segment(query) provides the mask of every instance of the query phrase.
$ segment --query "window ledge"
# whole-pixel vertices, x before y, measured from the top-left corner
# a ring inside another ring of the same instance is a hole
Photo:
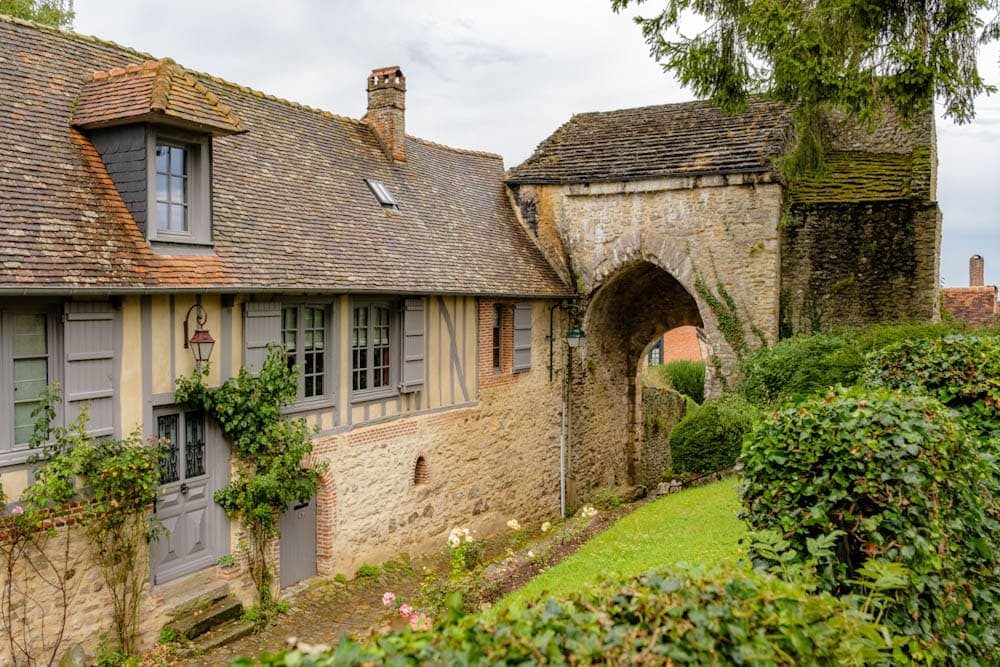
[[[160,239],[151,239],[149,242],[150,247],[155,253],[163,255],[215,255],[214,243],[194,240],[183,240],[185,241],[173,240],[167,241]]]
[[[400,391],[394,388],[378,390],[370,390],[362,393],[358,392],[353,393],[351,399],[351,404],[356,404],[379,400],[383,400],[387,398],[393,398],[400,395]]]
[[[288,406],[281,408],[280,413],[287,415],[293,415],[310,412],[335,408],[336,406],[336,401],[332,399],[322,399],[318,400],[300,401]]]

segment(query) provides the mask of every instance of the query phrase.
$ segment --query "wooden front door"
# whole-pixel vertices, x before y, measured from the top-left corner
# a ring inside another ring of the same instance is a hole
[[[154,553],[154,583],[162,583],[215,564],[220,556],[228,551],[228,521],[213,499],[213,494],[228,477],[228,455],[216,426],[208,424],[204,411],[173,409],[159,412],[155,416],[157,437],[168,443],[169,455],[162,472],[160,491],[156,503],[156,517],[161,523],[164,531],[157,543]]]

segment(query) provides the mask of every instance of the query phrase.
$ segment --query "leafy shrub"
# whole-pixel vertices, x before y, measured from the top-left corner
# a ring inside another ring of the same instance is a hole
[[[1000,560],[995,549],[1000,540],[997,499],[1000,495],[992,457],[980,454],[949,410],[931,397],[843,387],[827,395],[786,408],[758,422],[745,441],[743,502],[751,529],[772,530],[784,535],[798,553],[809,554],[817,540],[836,538],[832,557],[820,562],[818,572],[822,586],[833,593],[864,592],[858,584],[858,573],[867,559],[904,566],[907,580],[885,608],[884,621],[897,633],[911,639],[908,657],[918,659],[925,651],[938,662],[945,658],[958,662],[990,656],[1000,648]]]
[[[918,339],[893,344],[868,356],[861,381],[868,386],[893,388],[911,392],[928,393],[950,407],[959,409],[966,423],[979,435],[1000,435],[1000,335],[980,334],[955,334],[932,340]]]
[[[798,336],[780,341],[772,348],[762,348],[745,358],[740,367],[743,378],[739,390],[748,401],[757,405],[777,405],[791,399],[813,395],[837,384],[850,385],[855,383],[862,373],[868,353],[894,343],[912,339],[938,339],[962,329],[962,325],[944,325],[908,324],[904,325],[878,325],[859,330],[844,330],[807,336]]]
[[[297,650],[258,659],[263,666],[312,667],[375,664],[485,665],[502,664],[889,664],[891,653],[881,628],[847,602],[815,590],[815,583],[803,575],[792,582],[746,570],[695,570],[673,569],[607,585],[598,590],[572,594],[566,601],[548,600],[523,610],[504,610],[493,619],[460,615],[460,604],[452,603],[452,618],[432,632],[398,632],[361,644],[347,638],[331,652],[309,655]],[[251,665],[256,662],[243,658],[230,664]]]
[[[699,404],[704,401],[705,370],[706,366],[704,361],[683,360],[676,360],[657,366],[650,367],[650,372],[656,374],[657,378],[665,385],[692,399]]]
[[[615,509],[622,506],[623,502],[621,496],[613,489],[605,487],[595,490],[592,494],[590,504],[601,510],[608,510]]]
[[[382,573],[378,566],[367,564],[362,564],[356,571],[355,577],[361,579],[376,578]]]
[[[669,439],[672,469],[676,473],[703,473],[712,472],[732,466],[740,454],[744,434],[750,429],[756,410],[739,396],[734,394],[728,394],[716,399],[711,399],[684,417],[671,432]]]

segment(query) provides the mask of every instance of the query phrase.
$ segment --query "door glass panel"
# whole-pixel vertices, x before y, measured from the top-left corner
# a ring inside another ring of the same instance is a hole
[[[190,478],[205,475],[205,422],[204,413],[200,411],[185,413],[186,444],[185,449],[185,477]]]
[[[13,317],[14,340],[13,347],[13,353],[14,357],[37,356],[46,356],[46,316],[42,314],[18,314]]]
[[[157,418],[157,431],[159,439],[167,441],[169,455],[163,465],[161,476],[161,484],[179,481],[179,454],[178,425],[179,417],[176,413],[172,415],[164,415]]]
[[[47,372],[47,359],[21,359],[14,361],[14,399],[15,403],[38,398],[41,392],[48,383]]]

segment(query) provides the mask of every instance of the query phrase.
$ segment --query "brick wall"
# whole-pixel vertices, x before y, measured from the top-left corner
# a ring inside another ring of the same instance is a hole
[[[942,305],[944,309],[958,319],[975,326],[983,326],[993,324],[1000,321],[1000,309],[998,309],[998,295],[997,286],[990,285],[976,287],[946,288],[942,289]]]
[[[478,348],[479,382],[480,389],[503,385],[515,381],[517,376],[513,371],[513,315],[514,301],[498,299],[480,299],[478,306]],[[493,310],[496,305],[502,305],[501,334],[501,368],[498,372],[493,366],[493,350],[492,346],[493,326]]]

